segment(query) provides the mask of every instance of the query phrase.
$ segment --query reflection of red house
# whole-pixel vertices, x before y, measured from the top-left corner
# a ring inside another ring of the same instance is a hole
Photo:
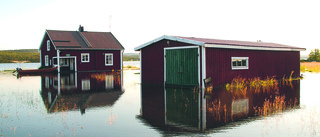
[[[122,56],[124,48],[111,32],[92,32],[84,31],[83,27],[79,26],[79,31],[70,31],[50,30],[46,30],[44,37],[39,48],[40,54],[40,58],[41,66],[50,67],[58,66],[59,63],[61,67],[60,71],[92,71],[115,70],[122,70]]]
[[[122,88],[122,79],[121,72],[96,73],[88,72],[80,72],[78,73],[60,73],[56,75],[50,74],[41,76],[41,94],[45,105],[47,109],[48,113],[66,111],[80,110],[83,115],[86,109],[93,108],[111,106],[120,98],[124,91]],[[99,75],[100,80],[96,78],[95,75]],[[58,83],[60,83],[60,87],[59,89]]]

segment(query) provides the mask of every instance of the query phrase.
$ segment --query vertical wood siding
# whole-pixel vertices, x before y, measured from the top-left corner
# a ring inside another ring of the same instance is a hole
[[[184,43],[173,41],[166,40],[162,40],[160,41],[155,43],[151,45],[141,49],[141,53],[140,53],[142,58],[141,67],[142,68],[141,75],[142,80],[140,81],[144,84],[164,84],[164,48],[168,47],[172,47],[191,46],[195,46]],[[169,41],[169,45],[168,46],[167,41]]]
[[[41,66],[45,66],[45,55],[48,55],[49,59],[49,67],[52,67],[53,66],[53,62],[52,58],[55,57],[56,57],[57,52],[54,47],[53,43],[50,41],[50,51],[47,51],[47,40],[51,40],[49,39],[48,35],[45,35],[45,37],[41,44],[40,49],[41,55],[40,59],[41,57],[40,61],[41,60],[40,64]],[[51,66],[50,63],[50,59],[51,61]]]
[[[62,50],[60,56],[66,56],[66,54],[69,54],[71,56],[76,56],[77,58],[76,62],[77,64],[77,71],[97,71],[116,70],[120,70],[121,65],[120,61],[121,51],[119,50]],[[112,53],[113,55],[113,65],[111,66],[105,66],[105,54],[109,54],[107,53]],[[81,62],[81,53],[89,53],[89,62]]]
[[[274,51],[252,50],[244,50],[230,49],[206,48],[206,65],[207,77],[212,77],[212,84],[216,86],[227,83],[231,82],[233,78],[239,76],[247,78],[259,77],[263,79],[267,77],[275,76],[277,78],[282,78],[283,76],[290,77],[291,71],[295,71],[294,72],[293,76],[300,76],[300,55],[299,51]],[[249,69],[231,70],[231,57],[249,57]]]

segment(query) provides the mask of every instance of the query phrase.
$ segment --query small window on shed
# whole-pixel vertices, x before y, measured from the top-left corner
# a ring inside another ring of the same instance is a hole
[[[82,53],[81,56],[81,62],[89,62],[89,53]]]
[[[249,67],[249,58],[247,57],[231,57],[232,69],[232,70],[241,69],[248,69]]]
[[[50,40],[47,40],[47,51],[50,51]]]

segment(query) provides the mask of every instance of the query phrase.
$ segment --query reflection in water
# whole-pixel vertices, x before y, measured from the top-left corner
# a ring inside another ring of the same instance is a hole
[[[200,132],[207,131],[211,129],[224,126],[237,121],[241,124],[250,121],[251,118],[272,115],[283,112],[288,109],[297,108],[300,103],[300,80],[293,81],[282,81],[277,84],[277,88],[268,88],[268,90],[251,90],[249,87],[245,93],[230,92],[224,88],[214,89],[210,92],[206,92],[204,96],[200,93],[203,92],[196,87],[171,87],[159,86],[141,85],[141,114],[138,118],[156,128],[164,132],[164,134],[169,134],[173,130],[179,132]]]
[[[85,114],[85,110],[89,108],[109,106],[112,106],[124,92],[122,88],[122,72],[115,72],[105,73],[107,72],[97,73],[82,72],[80,73],[61,73],[54,75],[41,75],[41,81],[42,85],[41,88],[41,94],[48,113],[70,111],[75,111],[80,110],[81,114]]]

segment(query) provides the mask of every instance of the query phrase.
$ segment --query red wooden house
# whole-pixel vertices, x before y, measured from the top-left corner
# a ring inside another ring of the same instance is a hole
[[[171,36],[163,36],[135,48],[136,51],[140,51],[141,71],[141,83],[158,84],[192,85],[201,87],[204,83],[204,79],[211,77],[213,86],[218,86],[231,82],[233,78],[240,76],[246,78],[260,77],[263,78],[275,76],[277,78],[288,77],[294,71],[293,76],[300,76],[300,52],[306,49],[274,43],[259,42],[252,42],[228,40],[209,39],[189,37]]]
[[[60,64],[60,67],[58,67],[58,72],[69,71],[99,71],[118,70],[122,70],[122,57],[124,48],[111,32],[94,32],[84,31],[83,26],[79,26],[79,31],[70,31],[50,30],[46,30],[39,49],[40,53],[40,58],[41,66],[48,67],[54,67],[59,66],[56,64]]]

